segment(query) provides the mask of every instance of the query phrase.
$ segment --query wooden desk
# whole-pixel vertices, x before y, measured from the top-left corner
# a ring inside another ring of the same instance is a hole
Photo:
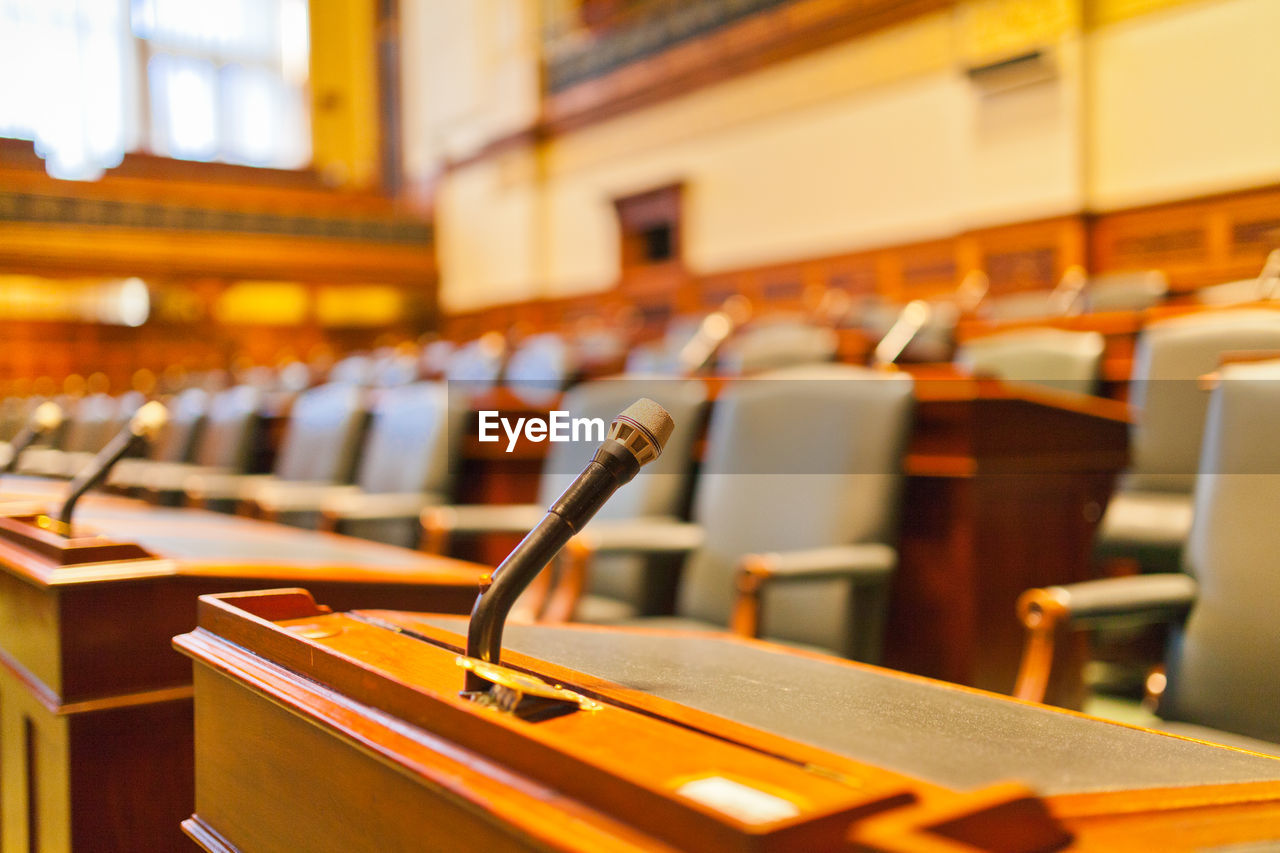
[[[209,851],[568,850],[808,851],[833,849],[922,851],[1099,849],[1190,850],[1280,838],[1280,760],[1147,731],[862,665],[727,636],[565,626],[508,626],[504,663],[594,699],[597,707],[534,722],[459,697],[464,672],[456,664],[465,619],[389,611],[328,613],[300,589],[202,598],[198,629],[174,642],[196,661],[196,811],[184,828]]]
[[[1013,610],[1017,597],[1026,588],[1089,579],[1089,553],[1095,527],[1117,475],[1127,462],[1128,408],[1111,400],[963,376],[948,368],[915,368],[917,409],[905,463],[907,473],[899,548],[901,561],[894,579],[884,663],[911,672],[1002,692],[1011,692],[1024,634]],[[546,445],[521,441],[509,455],[502,445],[476,441],[476,417],[469,418],[461,479],[466,503],[533,502]],[[513,543],[503,541],[494,551],[484,551],[482,560],[500,558]],[[710,380],[712,396],[729,380]],[[1054,698],[1067,703],[1074,697],[1057,693]]]
[[[306,582],[342,606],[412,606],[466,613],[474,601],[481,567],[353,539],[194,510],[153,508],[131,500],[86,496],[77,516],[78,527],[100,531],[125,548],[88,561],[63,565],[61,558],[23,546],[12,531],[23,523],[0,517],[0,579],[0,848],[4,851],[162,851],[190,846],[175,826],[193,807],[191,665],[170,648],[171,637],[194,626],[196,598],[202,594]],[[96,548],[101,540],[74,540]]]
[[[1027,588],[1089,579],[1091,542],[1118,473],[1127,462],[1128,408],[1112,401],[1008,383],[922,374],[917,377],[917,410],[907,460],[898,570],[893,582],[884,663],[897,669],[1004,693],[1011,692],[1024,636],[1013,609],[1018,595]],[[1058,693],[1054,698],[1069,703],[1079,697]]]

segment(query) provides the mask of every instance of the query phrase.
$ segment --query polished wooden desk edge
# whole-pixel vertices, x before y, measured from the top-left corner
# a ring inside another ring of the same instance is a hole
[[[175,558],[158,555],[132,542],[108,540],[91,527],[77,526],[78,538],[64,539],[50,531],[35,528],[28,519],[44,508],[24,501],[10,502],[0,499],[0,570],[6,570],[35,583],[49,587],[162,577],[183,577],[203,579],[246,579],[288,582],[323,579],[327,582],[451,586],[479,589],[480,580],[491,568],[444,556],[426,554],[328,532],[295,529],[260,520],[212,514],[208,515],[233,529],[212,531],[221,535],[233,535],[237,527],[285,537],[302,536],[322,542],[331,541],[345,548],[356,546],[362,555],[393,554],[399,561],[409,554],[414,566],[373,566],[353,560],[331,562],[249,559],[244,560]],[[63,544],[106,555],[101,559],[60,566],[52,550]],[[196,514],[192,518],[168,523],[167,531],[194,536],[209,531],[198,521],[205,511],[185,510]],[[88,508],[99,502],[115,507],[126,507],[144,516],[151,505],[128,499],[92,496],[86,499]]]
[[[863,849],[892,850],[927,849],[917,844],[927,839],[919,834],[983,803],[993,821],[1031,820],[1046,807],[1051,815],[1087,827],[1149,815],[1162,820],[1171,812],[1200,815],[1255,805],[1280,810],[1280,781],[1072,794],[1035,799],[1020,787],[992,786],[968,795],[968,806],[947,797],[956,793],[861,764],[862,773],[848,773],[847,779],[878,779],[882,792],[910,790],[911,800],[865,814],[849,837]],[[264,663],[287,676],[289,668],[269,656],[263,659],[252,652],[266,636],[286,634],[288,626],[272,625],[278,621],[302,628],[319,617],[346,618],[346,614],[326,614],[305,591],[298,589],[203,597],[200,628],[174,641],[191,655],[220,667],[217,659],[232,649],[261,676]],[[592,696],[607,696],[609,704],[710,734],[745,748],[779,755],[781,746],[793,747],[793,742],[743,726],[727,725],[718,718],[509,651],[503,664],[534,671],[554,682],[565,683]],[[859,763],[809,747],[794,753],[793,758],[844,775]],[[455,633],[414,621],[414,614],[399,614],[401,620],[413,623],[413,631],[456,651],[462,638]],[[905,679],[927,682],[944,689],[979,694],[1043,709],[1040,705],[916,676],[894,673]],[[397,616],[393,611],[360,611],[359,617],[378,619]],[[1144,731],[1158,737],[1178,736],[1104,720],[1111,725]],[[790,654],[831,659],[801,650],[785,650]],[[581,626],[583,633],[612,630],[604,627]],[[727,642],[754,644],[760,641],[726,637]],[[840,666],[879,669],[842,660]],[[1088,717],[1071,711],[1053,709],[1056,713]],[[296,676],[314,687],[316,682]]]
[[[401,646],[379,668],[401,666],[425,673],[415,658],[432,659],[433,672],[444,666],[462,686],[461,671],[453,669],[451,653],[352,619],[344,614],[323,614],[300,589],[274,593],[201,597],[201,628],[175,639],[176,646],[206,666],[230,676],[271,700],[310,715],[365,751],[377,753],[382,760],[406,767],[406,755],[387,739],[406,732],[386,720],[413,727],[413,739],[449,760],[462,754],[473,769],[493,764],[511,786],[511,775],[539,788],[550,787],[566,802],[598,813],[601,809],[632,828],[656,825],[659,840],[676,825],[692,840],[719,849],[742,849],[743,839],[790,838],[796,835],[829,838],[837,828],[861,815],[900,804],[915,796],[893,777],[871,780],[856,788],[787,760],[682,727],[669,727],[647,715],[611,704],[534,726],[469,702],[450,690],[401,683],[397,676],[371,672],[337,652],[322,656],[318,645],[271,622],[306,622],[321,618],[344,619],[347,632],[366,630]],[[616,733],[617,745],[629,743],[634,734],[661,729],[683,746],[656,758],[697,778],[691,753],[718,755],[707,762],[725,774],[790,792],[795,814],[755,822],[675,796],[676,777],[670,769],[644,771],[625,755],[593,745],[603,726]],[[353,709],[368,708],[358,687],[362,684],[378,691],[380,699],[363,717],[351,717]],[[427,763],[408,768],[440,783],[439,772]],[[566,732],[594,732],[584,745],[566,736]],[[319,666],[324,672],[298,673],[309,665]],[[228,601],[246,604],[245,610],[227,605]],[[523,820],[513,811],[504,819]]]

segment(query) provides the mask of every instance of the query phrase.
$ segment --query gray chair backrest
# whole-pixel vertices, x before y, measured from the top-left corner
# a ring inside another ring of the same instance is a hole
[[[456,348],[450,355],[445,371],[445,378],[450,381],[468,382],[475,390],[482,390],[496,383],[502,372],[505,356],[503,349],[490,338],[482,337]]]
[[[662,337],[633,346],[627,356],[625,369],[628,374],[644,375],[657,374],[679,375],[685,371],[680,362],[680,354],[684,347],[690,343],[698,332],[705,318],[701,315],[682,315],[671,319]]]
[[[558,334],[546,333],[531,336],[523,341],[510,356],[504,372],[504,384],[529,402],[548,401],[565,388],[577,370],[576,356],[570,344]]]
[[[1013,331],[976,338],[961,345],[956,354],[956,362],[975,374],[985,374],[1012,381],[1029,382],[1053,388],[1087,394],[1095,392],[1105,341],[1104,337],[1096,332],[1077,332],[1048,328],[1038,328]]]
[[[649,396],[668,410],[674,422],[674,430],[659,458],[643,468],[633,481],[617,492],[595,516],[602,519],[625,519],[647,516],[676,514],[687,487],[693,443],[701,429],[703,412],[707,397],[705,384],[699,380],[628,376],[602,379],[581,383],[564,394],[560,406],[574,418],[597,418],[603,421],[606,431],[612,419],[639,398]],[[538,489],[538,503],[548,505],[561,495],[586,465],[601,441],[594,435],[581,441],[550,443]]]
[[[379,393],[362,453],[357,483],[364,491],[371,493],[409,493],[426,492],[445,494],[449,489],[452,451],[457,447],[461,430],[460,418],[451,419],[447,388],[443,382],[421,382],[384,389]]]
[[[120,418],[120,406],[116,399],[106,394],[99,393],[84,397],[76,402],[73,416],[68,425],[61,447],[64,451],[79,453],[95,453],[103,448],[117,431]]]
[[[153,460],[169,463],[181,463],[189,460],[196,446],[209,403],[209,394],[201,388],[188,388],[173,396],[167,403],[169,417],[158,439],[153,442],[148,455]]]
[[[1280,621],[1276,616],[1280,592],[1280,445],[1275,428],[1280,422],[1280,361],[1226,366],[1210,401],[1194,501],[1194,521],[1184,556],[1184,568],[1199,581],[1199,596],[1182,633],[1171,645],[1168,666],[1169,679],[1158,710],[1162,717],[1210,726],[1280,743]]]
[[[701,380],[627,376],[581,383],[563,395],[561,407],[577,418],[599,418],[606,424],[638,398],[647,396],[665,407],[676,425],[660,457],[643,468],[632,481],[617,492],[595,516],[602,521],[680,515],[686,509],[691,474],[693,445],[702,428],[707,397],[706,386]],[[643,608],[654,588],[662,587],[669,579],[646,576],[646,559],[631,555],[603,556],[596,561],[590,579],[590,592]],[[565,490],[585,466],[600,443],[594,434],[589,440],[551,444],[540,481],[538,499],[540,506],[548,506]]]
[[[718,366],[721,373],[738,376],[787,367],[825,363],[835,360],[839,343],[837,333],[832,329],[811,324],[800,319],[765,322],[743,330],[724,344],[718,356]]]
[[[908,376],[851,366],[830,365],[777,371],[732,384],[718,397],[711,415],[707,451],[696,487],[695,518],[705,529],[705,543],[685,567],[678,598],[679,614],[727,625],[734,598],[734,572],[739,558],[746,554],[874,542],[893,544],[902,478],[901,467],[913,406],[913,383]],[[857,628],[852,619],[853,597],[848,582],[803,583],[769,590],[762,632],[768,637],[823,646],[847,654],[854,648]]]
[[[431,379],[444,377],[451,358],[456,348],[452,341],[444,340],[436,340],[425,344],[422,348],[419,359],[419,369],[424,378]]]
[[[628,336],[621,330],[614,326],[599,325],[576,329],[571,337],[572,344],[581,365],[615,365],[624,360],[627,354]]]
[[[247,471],[252,451],[252,445],[265,395],[261,388],[250,385],[239,385],[219,392],[209,401],[207,415],[194,460],[197,465],[235,472]]]
[[[349,482],[367,416],[364,393],[359,387],[344,383],[328,383],[300,393],[293,404],[273,474],[282,481]]]
[[[393,352],[379,356],[375,361],[373,375],[373,386],[381,388],[390,388],[412,384],[419,379],[419,364],[417,356],[411,353],[399,353]]]
[[[1258,278],[1248,278],[1200,288],[1195,292],[1194,297],[1197,302],[1203,305],[1223,307],[1231,305],[1254,302],[1262,298]]]
[[[0,401],[0,441],[9,441],[21,429],[22,423],[21,419],[22,403],[22,398],[9,396]]]
[[[1163,272],[1156,270],[1138,272],[1109,273],[1091,277],[1085,291],[1086,310],[1092,312],[1123,311],[1134,311],[1143,310],[1160,303],[1167,295],[1169,287],[1167,278]]]
[[[1258,310],[1234,310],[1196,313],[1149,324],[1138,338],[1131,378],[1130,401],[1139,414],[1130,436],[1131,463],[1126,486],[1139,489],[1190,492],[1194,483],[1208,398],[1196,379],[1216,369],[1223,351],[1280,349],[1280,311]]]
[[[365,386],[373,384],[375,373],[375,360],[366,354],[354,354],[345,357],[334,364],[329,373],[327,381],[331,383],[344,383]]]
[[[10,441],[28,424],[36,406],[41,400],[35,397],[21,397],[11,396],[5,398],[0,405],[0,441]]]
[[[989,297],[981,303],[978,309],[979,316],[994,320],[1016,320],[1046,318],[1060,315],[1062,312],[1053,290],[1030,290],[1009,293]]]

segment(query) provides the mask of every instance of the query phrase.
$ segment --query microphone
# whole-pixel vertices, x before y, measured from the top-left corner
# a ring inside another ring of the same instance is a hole
[[[133,416],[128,425],[89,462],[71,481],[68,496],[62,506],[59,516],[57,529],[66,537],[70,537],[72,514],[76,503],[87,491],[101,482],[115,465],[130,452],[144,443],[153,440],[168,421],[169,415],[165,406],[156,400],[142,406]]]
[[[466,654],[470,658],[496,665],[500,662],[502,633],[509,610],[528,585],[574,535],[578,533],[617,489],[632,479],[641,467],[659,456],[674,427],[670,414],[652,399],[640,398],[612,420],[608,436],[581,474],[552,505],[544,517],[495,570],[491,584],[477,598],[469,622]],[[465,692],[481,693],[488,682],[471,670],[467,670]]]
[[[898,358],[929,322],[933,314],[933,310],[928,302],[917,298],[904,306],[893,324],[873,350],[872,363],[877,366],[885,367],[895,362]]]
[[[47,401],[40,404],[33,413],[29,421],[10,443],[11,454],[1,473],[7,474],[16,469],[20,455],[38,439],[56,430],[62,423],[64,416],[61,407],[55,402]]]

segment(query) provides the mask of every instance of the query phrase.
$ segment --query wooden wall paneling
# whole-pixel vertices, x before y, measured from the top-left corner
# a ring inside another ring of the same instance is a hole
[[[729,298],[736,295],[743,295],[755,306],[760,300],[755,274],[751,271],[739,271],[723,274],[717,274],[701,278],[697,283],[698,295],[697,310],[701,312],[713,311],[717,309]]]
[[[1185,292],[1212,281],[1218,271],[1211,250],[1208,224],[1204,210],[1194,207],[1174,207],[1161,209],[1137,211],[1098,217],[1093,232],[1093,269],[1101,271],[1153,269],[1162,269],[1168,274],[1172,290]]]
[[[1280,186],[1096,215],[1074,214],[973,230],[948,238],[696,275],[675,264],[646,268],[609,291],[579,298],[616,306],[632,306],[642,319],[641,338],[656,336],[673,315],[711,311],[733,294],[747,296],[759,313],[805,307],[808,288],[837,287],[854,294],[877,293],[892,301],[945,296],[953,292],[968,271],[981,268],[990,276],[993,293],[1053,287],[1071,265],[1084,265],[1093,273],[1127,270],[1163,269],[1169,275],[1176,302],[1201,286],[1257,275],[1268,251],[1280,245]],[[1133,337],[1142,325],[1141,315],[1122,314],[1053,321],[1065,328],[1096,328],[1109,338],[1103,378],[1121,383],[1127,375]],[[519,311],[529,302],[454,315],[445,319],[446,334],[457,339],[502,326],[501,308]],[[971,320],[962,325],[958,335],[964,339],[998,330],[995,325]],[[541,314],[552,328],[571,314],[570,299],[559,314]]]
[[[1243,196],[1232,202],[1224,203],[1227,232],[1228,271],[1241,271],[1243,277],[1257,273],[1261,268],[1269,252],[1280,247],[1280,188]]]
[[[976,261],[989,277],[992,293],[1053,288],[1069,267],[1086,264],[1085,227],[1082,217],[1073,215],[972,231],[960,238],[967,256],[961,264],[961,278],[968,268],[966,262]]]
[[[959,272],[954,239],[942,239],[905,246],[893,251],[894,261],[891,267],[894,271],[894,278],[885,277],[890,288],[885,294],[898,301],[941,296],[952,292],[958,283]]]
[[[1109,213],[1097,216],[1091,237],[1091,264],[1096,271],[1155,268],[1167,271],[1173,291],[1187,293],[1199,287],[1257,275],[1268,252],[1280,246],[1280,187],[1267,188]]]
[[[802,311],[813,298],[812,294],[815,288],[821,288],[823,264],[819,261],[773,265],[760,270],[756,275],[757,313]]]
[[[152,287],[153,315],[137,329],[88,323],[0,322],[0,331],[8,339],[25,341],[23,356],[0,355],[0,378],[105,370],[119,389],[139,366],[158,371],[171,364],[225,365],[235,353],[249,351],[256,359],[272,361],[281,349],[301,350],[322,342],[333,348],[369,345],[388,333],[414,337],[433,321],[436,271],[430,223],[391,200],[369,193],[334,190],[323,185],[315,174],[209,163],[189,163],[144,155],[127,155],[123,163],[98,182],[62,182],[48,177],[27,143],[4,145],[0,156],[0,272],[43,276],[50,279],[140,276]],[[298,327],[220,325],[212,316],[212,307],[224,289],[238,279],[301,282],[310,287],[379,284],[402,288],[408,310],[393,328],[321,327],[313,318]]]
[[[547,69],[548,91],[543,100],[545,122],[552,132],[562,132],[661,101],[831,45],[954,4],[954,0],[866,0],[852,5],[844,0],[796,0],[790,3],[699,0],[691,14],[664,21],[662,4],[652,4],[658,15],[630,15],[625,23],[598,34],[571,55],[564,55]],[[695,38],[671,30],[691,20],[700,31]]]
[[[875,252],[863,252],[838,256],[818,262],[823,272],[825,286],[842,289],[852,294],[871,294],[880,290]]]

